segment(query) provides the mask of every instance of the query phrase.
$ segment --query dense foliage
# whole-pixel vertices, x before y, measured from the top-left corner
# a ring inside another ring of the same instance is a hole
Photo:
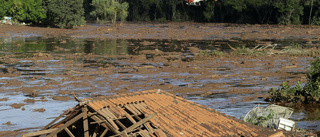
[[[308,82],[307,83],[303,88],[301,87],[299,81],[298,83],[295,87],[291,88],[286,82],[283,82],[280,88],[281,89],[276,89],[272,88],[272,89],[268,91],[272,100],[276,101],[280,101],[298,103],[320,103],[320,58],[314,58],[316,59],[312,62],[310,70],[307,73]]]
[[[0,19],[5,16],[11,16],[16,20],[36,24],[52,25],[62,27],[71,27],[83,24],[84,17],[88,21],[94,21],[98,19],[101,21],[109,21],[114,22],[118,20],[141,21],[188,21],[211,22],[240,23],[277,24],[320,24],[320,0],[220,0],[216,1],[212,0],[208,0],[201,2],[201,6],[189,6],[185,4],[185,0],[74,0],[70,1],[66,0],[0,0]]]
[[[48,17],[46,20],[49,25],[49,23],[52,25],[56,25],[62,28],[72,28],[75,26],[76,26],[84,24],[84,17],[83,0],[44,0],[43,2],[45,5],[45,7]]]
[[[93,9],[90,14],[91,15],[94,17],[96,17],[97,21],[101,21],[100,20],[104,21],[108,21],[111,20],[113,24],[114,23],[118,20],[124,21],[125,19],[128,15],[128,11],[127,11],[129,6],[127,2],[125,2],[121,3],[120,0],[92,0],[91,5],[93,8]]]
[[[46,15],[42,7],[42,1],[40,0],[0,0],[0,18],[2,18],[4,16],[8,16],[12,17],[17,20],[20,21],[36,23],[41,23],[42,20],[46,18]]]

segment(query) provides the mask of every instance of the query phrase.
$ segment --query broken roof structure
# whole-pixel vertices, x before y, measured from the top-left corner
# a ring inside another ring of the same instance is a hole
[[[40,131],[24,134],[23,137],[44,136],[54,137],[59,136],[68,136],[72,137],[77,136],[89,137],[104,136],[110,136],[114,137],[125,136],[123,137],[132,136],[152,137],[181,136],[259,136],[262,132],[264,137],[268,134],[264,130],[270,130],[253,125],[226,115],[217,111],[179,97],[161,90],[156,90],[151,90],[117,95],[96,97],[79,100],[79,104],[65,112],[58,117],[46,126]],[[276,133],[272,131],[269,135]]]

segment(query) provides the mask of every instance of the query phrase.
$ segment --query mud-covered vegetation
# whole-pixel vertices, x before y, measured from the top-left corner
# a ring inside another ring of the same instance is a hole
[[[0,0],[0,20],[5,16],[11,16],[16,20],[34,24],[53,25],[61,27],[72,27],[84,24],[84,19],[87,21],[93,21],[97,20],[104,21],[110,21],[115,22],[116,20],[141,21],[158,21],[162,22],[171,21],[189,21],[212,22],[235,23],[271,24],[320,24],[320,2],[312,0],[233,0],[209,0],[202,2],[200,6],[190,6],[186,5],[184,0],[99,0],[74,0],[72,1],[64,0]]]
[[[302,88],[299,81],[295,87],[290,87],[287,82],[283,82],[280,88],[278,89],[273,88],[268,91],[272,100],[277,101],[299,103],[320,103],[320,58],[315,58],[315,59],[312,63],[310,69],[307,73],[307,77],[308,81],[304,87]]]
[[[240,46],[235,48],[229,45],[232,51],[230,52],[225,52],[214,50],[209,50],[211,51],[205,50],[200,51],[198,55],[201,57],[220,56],[241,56],[245,55],[250,56],[271,55],[279,55],[298,56],[309,56],[314,57],[312,56],[320,55],[320,52],[317,50],[302,48],[302,46],[300,45],[294,45],[284,48],[280,50],[274,48],[278,48],[276,44],[273,45],[269,44],[270,45],[263,46],[259,45],[252,48],[244,46]]]

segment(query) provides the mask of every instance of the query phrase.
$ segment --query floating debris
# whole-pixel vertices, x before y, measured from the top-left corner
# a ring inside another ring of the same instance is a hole
[[[287,119],[293,114],[293,110],[292,108],[284,107],[273,104],[266,107],[261,107],[258,105],[249,111],[243,119],[244,121],[255,124],[260,126],[265,127],[276,129],[284,129],[288,131],[293,131],[295,128],[296,123],[294,121]]]

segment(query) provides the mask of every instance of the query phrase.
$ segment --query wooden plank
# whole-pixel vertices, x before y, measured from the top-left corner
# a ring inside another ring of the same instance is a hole
[[[89,128],[88,117],[87,112],[88,114],[88,110],[85,106],[82,110],[84,114],[83,117],[83,123],[84,133],[84,137],[89,137]]]
[[[126,116],[134,125],[136,122],[127,112]]]
[[[71,114],[64,119],[55,124],[50,127],[51,128],[59,128],[57,126],[61,125],[63,123],[68,121],[78,114],[78,112],[81,110],[74,110],[76,111],[72,111]]]
[[[27,133],[22,135],[22,137],[27,137],[40,136],[41,135],[50,133],[58,129],[59,128],[55,128],[53,129],[43,130],[35,132]]]
[[[93,133],[92,137],[96,137],[97,136],[100,125],[98,124],[95,129],[94,133]]]
[[[63,129],[67,132],[70,137],[75,137],[72,133],[68,128]]]
[[[138,132],[142,137],[150,137],[147,131],[146,130],[143,130]]]
[[[115,120],[118,125],[120,125],[120,127],[122,127],[124,129],[128,128],[124,126],[119,120]]]
[[[104,122],[100,124],[105,127],[105,128],[110,130],[114,133],[116,134],[120,132],[114,128],[110,123],[102,118],[97,117],[99,116],[93,115],[90,117],[97,122],[101,121],[105,121]]]
[[[65,128],[69,126],[78,120],[84,117],[82,116],[86,114],[82,113],[73,118],[69,121],[67,122],[56,130],[52,132],[47,136],[45,137],[52,137],[61,131]]]
[[[108,130],[109,129],[105,129],[101,135],[100,137],[104,137]]]
[[[116,119],[117,117],[113,112],[108,109],[110,108],[106,108],[102,109],[102,110],[108,113],[109,115],[110,113],[110,117],[113,119]]]
[[[113,113],[108,110],[108,108],[101,109],[102,113],[103,112],[109,117],[113,119],[116,119],[117,118]]]
[[[99,109],[98,114],[99,114],[103,116],[104,117],[109,117],[107,114],[100,110]]]
[[[104,120],[100,120],[100,118],[99,118],[95,115],[93,115],[93,113],[88,112],[89,117],[95,121],[95,123],[100,123]],[[103,122],[101,125],[106,128],[108,128],[108,126],[106,126]]]
[[[46,129],[51,125],[53,124],[65,115],[71,111],[69,110],[66,111],[60,115],[55,119],[52,121],[47,125],[40,130],[45,130]]]
[[[99,120],[101,119],[99,118],[95,115],[93,115],[89,117],[94,120],[95,121],[97,121],[95,122],[100,124],[107,129],[111,128],[110,127],[106,125],[106,124],[103,120]],[[110,126],[112,127],[111,124]],[[102,122],[104,123],[101,123]]]
[[[129,137],[127,133],[125,132],[123,132],[121,136],[122,137]]]
[[[139,122],[141,119],[139,116],[135,115],[133,117],[137,119],[138,119]]]
[[[113,127],[115,130],[119,130],[119,128],[115,123],[113,120],[113,118],[112,120],[109,116],[105,116],[107,115],[102,112],[100,110],[98,113],[104,117],[105,118],[101,118],[104,120],[104,119],[108,121]]]
[[[122,131],[122,132],[126,132],[129,133],[133,131],[131,130],[133,130],[137,127],[145,123],[151,119],[155,116],[155,113],[154,113],[152,114],[151,114],[147,117],[139,121],[133,125]]]

